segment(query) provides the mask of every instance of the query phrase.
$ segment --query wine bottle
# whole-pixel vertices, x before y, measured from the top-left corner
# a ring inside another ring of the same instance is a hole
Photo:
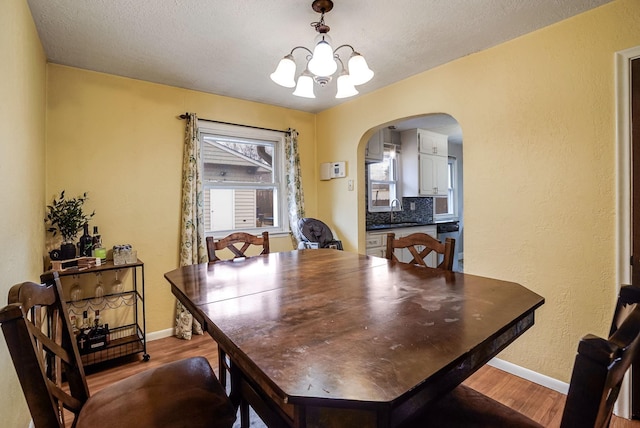
[[[92,255],[93,239],[89,233],[88,228],[88,223],[85,223],[83,226],[84,231],[82,237],[81,235],[79,243],[80,257],[89,257]]]
[[[110,337],[109,324],[107,323],[104,324],[104,330],[106,346],[110,344]]]
[[[107,344],[107,339],[106,334],[100,320],[100,310],[95,310],[94,326],[90,330],[88,334],[89,342],[89,346],[92,351],[104,348]]]
[[[83,323],[79,333],[76,338],[79,352],[84,354],[88,352],[89,346],[89,338],[87,333],[88,331],[88,324],[87,311],[83,311]]]
[[[98,230],[98,226],[94,226],[93,229],[93,234],[92,241],[93,249],[100,248],[102,248],[102,240]]]

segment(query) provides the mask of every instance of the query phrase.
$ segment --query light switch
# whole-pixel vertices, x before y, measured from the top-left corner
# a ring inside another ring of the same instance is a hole
[[[353,179],[349,179],[348,182],[348,191],[353,191],[354,189],[354,181]]]

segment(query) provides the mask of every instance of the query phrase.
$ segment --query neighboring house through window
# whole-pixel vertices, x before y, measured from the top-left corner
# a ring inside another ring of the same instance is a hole
[[[271,234],[288,232],[289,228],[286,213],[286,193],[283,156],[284,135],[279,132],[205,121],[199,122],[203,179],[205,233],[220,238],[237,231],[241,231],[256,234],[267,231]]]
[[[369,164],[368,185],[368,211],[373,212],[390,211],[392,202],[398,198],[397,191],[397,179],[399,175],[397,168],[398,162],[397,162],[395,146],[391,145],[384,145],[384,152],[383,161]],[[400,209],[400,203],[394,204],[394,209]]]

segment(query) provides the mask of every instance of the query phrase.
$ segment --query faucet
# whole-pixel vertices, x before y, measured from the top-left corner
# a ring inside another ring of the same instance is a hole
[[[399,210],[402,210],[402,206],[400,201],[396,198],[394,198],[390,203],[390,223],[393,223],[394,221],[394,212],[393,207],[394,209],[394,203],[397,203]]]

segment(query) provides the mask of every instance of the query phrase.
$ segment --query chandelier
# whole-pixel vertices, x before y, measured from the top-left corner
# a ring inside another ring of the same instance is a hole
[[[274,82],[284,87],[295,88],[293,95],[309,98],[315,98],[314,89],[314,82],[324,87],[331,81],[339,66],[340,70],[337,80],[337,89],[336,98],[347,98],[358,94],[355,86],[364,84],[373,78],[374,72],[368,66],[363,56],[350,45],[346,44],[341,45],[334,49],[331,46],[331,40],[328,34],[330,27],[324,23],[324,15],[333,9],[333,2],[329,0],[316,0],[311,4],[314,11],[321,14],[320,21],[311,23],[318,34],[315,40],[315,47],[313,51],[303,46],[295,46],[288,55],[281,59],[275,71],[270,76]],[[294,79],[296,72],[296,65],[293,54],[297,50],[303,50],[307,52],[306,58],[307,62],[304,71],[298,76],[297,83]],[[337,51],[344,48],[352,49],[346,68]]]

